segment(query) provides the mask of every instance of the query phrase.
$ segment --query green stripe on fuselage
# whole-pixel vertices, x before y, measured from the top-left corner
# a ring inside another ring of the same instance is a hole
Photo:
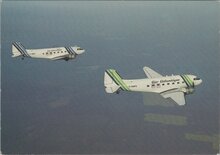
[[[119,75],[115,70],[113,70],[113,74],[118,78],[120,82],[123,86],[124,88],[125,86],[126,90],[129,90],[128,86],[125,84]]]
[[[129,88],[128,87],[123,81],[116,71],[112,69],[111,69],[107,70],[107,71],[115,81],[117,81],[119,85],[120,85],[123,90],[127,90],[128,92]]]
[[[190,76],[185,75],[185,76],[190,83],[191,86],[195,86],[194,85],[193,81],[188,77]]]
[[[181,75],[182,79],[183,79],[187,86],[187,87],[191,87],[190,86],[184,75]]]
[[[118,85],[121,85],[118,83],[119,82],[114,79],[112,73],[111,75],[111,71],[110,73],[107,69],[106,72],[114,82]]]
[[[181,75],[181,76],[186,83],[188,87],[194,87],[194,84],[192,80],[186,75]]]
[[[111,70],[111,71],[115,78],[116,77],[117,78],[119,82],[122,86],[123,88],[124,86],[124,89],[128,91],[130,89],[128,87],[123,81],[119,75],[115,70]]]
[[[119,81],[113,74],[110,70],[107,70],[107,72],[116,84],[120,86],[122,89],[122,90],[126,90],[125,89],[121,84]]]
[[[187,82],[189,86],[189,87],[193,86],[192,82],[191,81],[187,75],[183,75],[184,78]]]

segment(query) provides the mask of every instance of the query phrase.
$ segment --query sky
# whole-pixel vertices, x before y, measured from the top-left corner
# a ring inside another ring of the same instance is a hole
[[[3,153],[10,154],[49,153],[53,154],[110,153],[180,154],[215,154],[219,151],[214,146],[214,140],[209,141],[207,137],[214,139],[219,135],[219,8],[219,2],[200,2],[154,1],[127,2],[121,1],[81,2],[77,1],[69,2],[45,2],[41,1],[21,2],[3,1],[1,7],[1,149]],[[163,75],[180,74],[194,74],[202,79],[203,83],[197,87],[194,94],[186,96],[186,107],[178,106],[171,100],[163,99],[160,95],[149,93],[125,92],[118,94],[107,94],[104,89],[104,70],[111,68],[116,69],[124,79],[146,78],[142,68],[147,65]],[[28,49],[79,45],[87,51],[75,59],[68,61],[54,61],[38,59],[11,58],[11,43],[18,40]],[[196,140],[189,134],[200,136],[202,140]]]

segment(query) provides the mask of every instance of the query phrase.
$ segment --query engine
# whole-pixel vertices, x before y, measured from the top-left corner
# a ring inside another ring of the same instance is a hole
[[[74,54],[70,54],[68,58],[70,59],[74,59],[75,57],[75,55]]]
[[[186,95],[194,93],[195,89],[191,87],[190,88],[186,88],[185,91],[185,93]]]
[[[70,59],[74,59],[75,57],[75,55],[74,54],[70,54],[70,55],[67,56],[69,57],[65,57],[64,60],[67,61]]]

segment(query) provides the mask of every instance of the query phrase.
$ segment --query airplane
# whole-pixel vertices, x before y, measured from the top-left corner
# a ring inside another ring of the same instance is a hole
[[[107,69],[104,74],[104,81],[105,91],[108,93],[115,93],[116,91],[117,95],[121,90],[126,91],[145,92],[149,92],[158,93],[164,97],[165,98],[170,98],[174,100],[178,105],[182,106],[186,104],[185,98],[185,94],[186,95],[194,93],[195,87],[196,86],[202,83],[202,79],[201,79],[194,75],[182,74],[184,75],[179,75],[163,76],[152,69],[148,67],[144,66],[143,69],[145,73],[148,78],[142,79],[122,79],[120,75],[118,74],[116,70],[112,69]]]
[[[85,52],[85,50],[77,46],[72,47],[58,47],[52,48],[34,49],[27,49],[19,42],[13,42],[12,45],[12,57],[22,57],[22,61],[24,58],[24,57],[31,58],[38,58],[54,60],[64,60],[69,61],[67,60],[72,59],[76,58],[76,56],[81,54]]]

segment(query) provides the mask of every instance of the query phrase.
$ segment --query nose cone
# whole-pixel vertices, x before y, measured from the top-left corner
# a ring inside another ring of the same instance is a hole
[[[201,78],[200,80],[196,80],[195,83],[195,85],[200,85],[202,82]]]
[[[75,54],[81,54],[85,52],[85,50],[83,49],[78,50],[74,51],[77,53]]]

